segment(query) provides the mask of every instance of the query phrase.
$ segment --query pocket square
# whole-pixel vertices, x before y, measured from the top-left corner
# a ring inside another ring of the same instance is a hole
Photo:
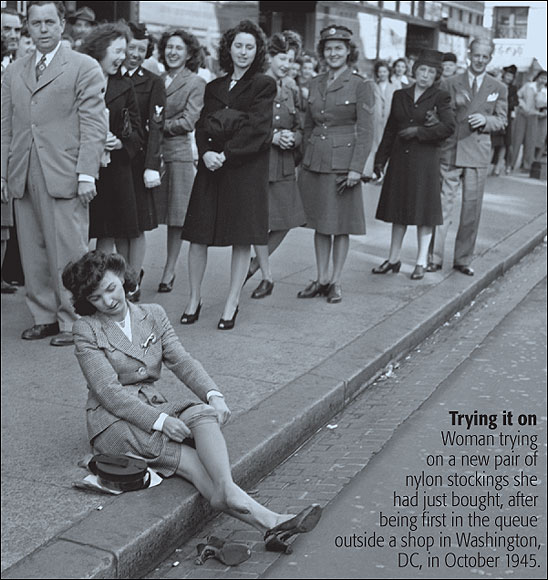
[[[487,102],[492,102],[497,100],[499,96],[499,93],[497,92],[493,93],[491,93],[487,98]]]

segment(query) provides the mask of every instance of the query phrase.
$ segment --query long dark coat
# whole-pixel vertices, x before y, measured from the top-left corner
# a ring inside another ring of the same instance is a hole
[[[449,93],[434,86],[429,88],[414,103],[414,85],[397,91],[394,93],[390,115],[378,150],[375,157],[375,166],[384,166],[389,158],[389,162],[378,205],[376,218],[388,222],[403,225],[420,225],[431,226],[443,224],[440,197],[440,143],[452,134],[455,128],[455,120]],[[399,131],[409,127],[418,127],[418,135],[410,140],[405,140],[398,136]],[[427,111],[434,111],[439,121],[434,126],[425,126]]]
[[[273,102],[276,95],[276,85],[273,79],[265,75],[248,71],[230,91],[230,75],[213,80],[206,87],[203,110],[196,126],[196,141],[200,158],[197,174],[192,191],[182,235],[183,239],[202,244],[220,246],[257,244],[264,245],[268,241],[268,187],[270,147],[272,139]],[[245,114],[238,131],[224,143],[216,142],[205,128],[207,115],[224,109],[231,110]],[[222,168],[211,173],[205,166],[201,157],[209,150],[225,153],[226,160]]]
[[[138,103],[144,141],[142,146],[132,161],[134,187],[136,196],[138,217],[139,224],[141,231],[154,229],[158,224],[154,199],[155,188],[145,188],[143,177],[145,169],[160,171],[162,160],[162,147],[166,102],[166,91],[162,79],[158,76],[143,68],[138,68],[130,78],[133,83]]]
[[[109,130],[120,139],[123,145],[121,149],[110,151],[111,160],[107,167],[101,167],[97,184],[97,195],[90,204],[90,238],[134,238],[140,236],[131,162],[140,150],[143,140],[141,124],[137,100],[132,81],[118,75],[109,76],[105,100],[109,113]]]

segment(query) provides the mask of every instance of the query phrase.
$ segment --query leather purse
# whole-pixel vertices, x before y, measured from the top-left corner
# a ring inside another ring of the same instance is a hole
[[[99,483],[105,487],[117,491],[134,491],[147,488],[150,484],[150,475],[146,461],[136,458],[124,455],[108,454],[99,454],[93,456],[88,465],[89,470],[98,477]]]

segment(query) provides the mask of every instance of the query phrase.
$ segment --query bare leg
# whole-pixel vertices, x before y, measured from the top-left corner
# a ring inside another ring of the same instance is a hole
[[[175,273],[177,262],[179,256],[182,243],[181,235],[182,231],[182,227],[168,226],[167,230],[167,255],[166,262],[162,276],[161,282],[168,284],[172,281]]]
[[[115,241],[116,249],[117,253],[123,256],[127,264],[129,264],[129,243],[130,243],[129,239],[118,239],[118,237]]]
[[[329,235],[322,234],[316,231],[314,235],[314,242],[316,259],[317,273],[317,281],[321,284],[325,284],[329,283],[329,265],[332,243],[332,237]]]
[[[418,251],[416,264],[421,266],[426,267],[427,263],[427,258],[428,250],[432,236],[433,230],[433,226],[417,226],[417,233]]]
[[[207,255],[208,249],[207,245],[192,243],[190,245],[188,256],[189,277],[190,291],[190,298],[185,311],[189,314],[195,313],[200,303],[201,295],[201,287],[207,263]]]
[[[238,305],[241,291],[248,269],[250,258],[251,245],[236,245],[232,247],[231,272],[231,276],[229,292],[225,305],[222,317],[225,320],[231,320]]]
[[[278,247],[286,236],[289,230],[276,230],[269,232],[268,247],[268,255],[270,256]],[[260,267],[260,258],[258,255],[251,259],[249,269],[253,275]],[[257,250],[257,246],[253,246],[257,255],[258,254]],[[263,279],[264,277],[264,269],[263,271]]]
[[[215,484],[203,464],[197,452],[193,449],[183,445],[181,451],[181,458],[176,473],[191,482],[206,499],[210,502],[215,509],[219,509],[232,516],[254,527],[263,533],[267,530],[294,517],[289,514],[279,514],[268,509],[257,502],[234,483],[232,492],[238,504],[242,504],[246,506],[248,513],[241,513],[233,510],[223,502],[214,505],[215,501],[211,502],[216,493]]]
[[[393,264],[399,261],[400,257],[403,240],[408,226],[397,224],[393,224],[392,226],[391,243],[389,257],[389,262]]]
[[[137,238],[133,238],[129,240],[129,262],[131,266],[137,274],[139,274],[143,266],[146,250],[146,242],[145,233],[143,232]]]
[[[106,254],[114,253],[115,247],[114,238],[100,238],[102,239],[97,239],[96,250],[100,251]]]
[[[335,235],[333,241],[333,270],[332,283],[336,284],[340,283],[342,272],[347,256],[349,248],[349,235],[342,234],[340,235]]]

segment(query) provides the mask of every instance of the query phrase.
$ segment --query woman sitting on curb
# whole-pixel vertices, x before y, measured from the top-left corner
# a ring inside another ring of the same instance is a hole
[[[75,353],[88,385],[87,420],[89,438],[95,453],[132,454],[142,457],[163,476],[177,475],[190,481],[215,509],[221,510],[253,526],[264,533],[266,548],[271,551],[286,551],[288,538],[296,534],[310,531],[321,517],[321,508],[317,505],[310,506],[296,516],[272,512],[251,498],[233,482],[226,444],[220,428],[230,417],[230,411],[216,385],[200,363],[185,350],[175,333],[162,307],[156,304],[136,305],[129,303],[125,293],[136,285],[121,255],[89,252],[76,262],[67,264],[63,273],[63,284],[72,294],[75,310],[81,317],[73,325]],[[204,402],[198,403],[182,394],[169,401],[154,385],[160,379],[162,362]]]

